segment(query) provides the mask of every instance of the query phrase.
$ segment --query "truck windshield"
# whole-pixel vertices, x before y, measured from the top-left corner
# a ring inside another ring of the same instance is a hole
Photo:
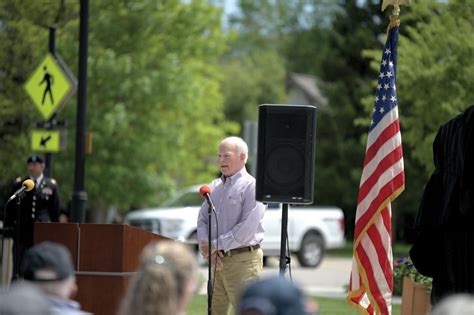
[[[200,196],[198,192],[187,192],[185,193],[177,196],[167,201],[162,204],[163,207],[199,207],[203,203],[203,199]]]

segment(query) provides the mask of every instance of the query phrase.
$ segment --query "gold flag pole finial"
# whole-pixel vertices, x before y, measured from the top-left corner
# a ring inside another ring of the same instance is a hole
[[[398,19],[400,14],[400,5],[409,5],[410,1],[411,0],[383,0],[382,5],[381,11],[383,11],[385,10],[387,6],[392,5],[394,6],[391,17],[391,19]]]

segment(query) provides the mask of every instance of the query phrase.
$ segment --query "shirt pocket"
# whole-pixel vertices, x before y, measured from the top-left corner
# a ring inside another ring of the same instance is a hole
[[[242,198],[239,196],[229,196],[228,200],[228,204],[233,207],[236,207],[242,204]]]

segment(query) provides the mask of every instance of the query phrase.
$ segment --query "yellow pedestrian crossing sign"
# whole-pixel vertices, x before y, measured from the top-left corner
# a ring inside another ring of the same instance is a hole
[[[45,120],[47,120],[65,104],[70,97],[75,91],[77,82],[60,58],[48,53],[42,62],[36,69],[25,84],[24,87]]]
[[[40,152],[59,152],[61,147],[61,139],[59,130],[50,130],[36,129],[32,130],[31,139],[31,146],[33,151]]]

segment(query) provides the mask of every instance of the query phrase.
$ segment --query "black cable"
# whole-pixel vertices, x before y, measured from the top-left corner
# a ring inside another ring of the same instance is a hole
[[[216,250],[218,250],[219,246],[219,240],[218,227],[218,223],[217,214],[214,208],[213,210],[216,223]],[[218,253],[217,254],[215,260],[214,268],[214,272],[212,282],[212,297],[213,295],[215,286],[216,272],[217,259]]]
[[[291,265],[291,253],[289,245],[288,231],[286,231],[286,238],[287,246],[288,262],[288,267],[290,279],[291,282],[293,282],[292,276]]]

